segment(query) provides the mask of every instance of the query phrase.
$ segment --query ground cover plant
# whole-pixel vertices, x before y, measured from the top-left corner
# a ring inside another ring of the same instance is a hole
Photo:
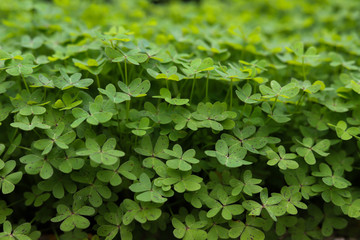
[[[242,240],[283,239],[300,240],[359,236],[360,202],[359,174],[360,166],[360,38],[360,9],[357,1],[320,0],[316,1],[255,0],[251,1],[198,1],[193,3],[173,1],[154,4],[148,1],[13,0],[0,2],[0,239],[32,240],[39,239],[183,239],[187,240],[218,239],[238,239]]]

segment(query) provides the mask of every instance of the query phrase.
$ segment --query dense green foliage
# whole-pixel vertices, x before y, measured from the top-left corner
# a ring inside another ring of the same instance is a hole
[[[52,2],[36,0],[0,1],[0,177],[0,239],[26,240],[39,238],[41,234],[55,234],[58,239],[86,239],[88,235],[94,239],[183,239],[187,240],[220,239],[287,239],[296,240],[319,239],[339,234],[356,237],[360,216],[360,36],[356,30],[360,29],[360,9],[357,1],[332,0],[304,1],[271,0],[267,1],[205,0],[201,4],[177,2],[154,5],[145,0],[109,1],[58,0]]]

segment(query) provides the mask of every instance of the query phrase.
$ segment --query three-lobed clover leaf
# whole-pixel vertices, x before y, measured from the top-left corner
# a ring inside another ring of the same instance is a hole
[[[91,207],[87,206],[78,207],[76,204],[71,210],[68,206],[67,206],[63,204],[59,204],[56,209],[58,214],[57,216],[52,218],[51,221],[54,222],[62,222],[60,225],[60,229],[65,232],[71,231],[75,228],[84,229],[88,228],[90,225],[90,221],[85,217],[83,216],[91,216],[95,213],[95,209]]]
[[[344,121],[339,121],[336,125],[336,126],[332,124],[327,124],[330,126],[335,128],[337,136],[343,140],[347,141],[348,140],[352,139],[354,137],[359,140],[360,140],[360,127],[347,127],[347,123]]]
[[[243,192],[248,195],[251,196],[256,193],[260,193],[263,188],[259,185],[262,181],[261,179],[257,179],[252,177],[252,173],[250,170],[246,170],[243,174],[243,181],[234,178],[229,181],[229,183],[233,189],[232,188],[231,195],[236,196],[242,193]]]
[[[19,225],[15,228],[14,227],[14,230],[12,225],[9,221],[5,221],[3,225],[3,232],[0,232],[0,239],[9,240],[34,240],[32,239],[36,237],[39,238],[40,236],[40,232],[36,231],[35,232],[31,232],[31,224],[27,222]]]
[[[210,198],[208,198],[205,202],[205,203],[210,209],[207,213],[206,217],[211,218],[215,216],[220,212],[221,212],[221,216],[226,220],[231,220],[234,216],[239,215],[244,212],[244,209],[241,204],[237,204],[239,203],[240,196],[228,196],[228,194],[222,189],[221,189],[216,192],[216,199]]]
[[[215,147],[215,151],[209,150],[205,151],[205,155],[206,154],[211,157],[216,157],[221,164],[226,166],[230,168],[234,168],[239,167],[245,165],[249,165],[253,163],[245,160],[244,159],[246,155],[247,151],[247,150],[239,145],[228,146],[225,140],[218,140],[216,143]]]
[[[75,73],[70,76],[67,73],[64,69],[60,69],[61,77],[55,78],[54,83],[56,87],[62,90],[66,90],[71,88],[74,87],[82,89],[86,89],[93,83],[93,79],[88,78],[82,79],[82,74],[80,73]]]
[[[16,166],[16,162],[13,160],[8,160],[10,161],[6,161],[3,167],[0,171],[0,188],[3,194],[8,194],[14,191],[15,187],[16,184],[19,183],[22,178],[23,174],[21,171],[15,172],[13,172]]]
[[[105,240],[111,240],[115,238],[119,233],[122,240],[123,239],[132,239],[132,235],[131,231],[123,222],[123,215],[124,215],[122,210],[121,207],[118,207],[114,204],[109,204],[111,207],[111,212],[105,212],[103,215],[104,219],[106,222],[105,223],[100,225],[100,226],[97,230],[97,234],[100,236],[105,237]]]
[[[300,156],[304,157],[305,162],[310,165],[314,165],[316,163],[316,159],[314,153],[314,152],[320,155],[321,156],[325,157],[329,155],[330,154],[325,152],[330,148],[330,142],[328,139],[324,139],[319,141],[315,144],[313,139],[308,137],[305,137],[302,142],[301,142],[297,140],[302,146],[296,147],[296,151]]]
[[[64,149],[68,149],[69,147],[68,145],[74,141],[76,137],[76,133],[71,129],[67,131],[65,131],[65,124],[63,123],[59,123],[57,127],[54,130],[50,129],[45,130],[46,135],[50,138],[48,139],[41,139],[34,142],[34,147],[39,150],[43,150],[42,155],[45,155],[49,153],[52,149],[55,143],[59,148]]]
[[[194,164],[199,163],[199,159],[194,158],[196,153],[194,149],[190,149],[183,152],[182,147],[178,144],[173,145],[173,150],[164,149],[164,152],[174,158],[166,161],[167,166],[173,169],[178,169],[182,171],[188,171],[192,168],[191,164]]]
[[[160,96],[153,96],[153,98],[159,98],[163,99],[167,102],[172,105],[179,105],[177,106],[188,104],[189,100],[189,99],[172,98],[171,93],[167,88],[161,88],[160,91]]]
[[[158,188],[154,185],[152,184],[150,179],[147,175],[146,173],[142,173],[139,178],[139,182],[135,183],[134,183],[130,186],[129,187],[130,190],[134,192],[139,193],[136,197],[137,200],[145,202],[163,203],[168,200],[162,196],[165,195],[162,190]]]
[[[118,150],[115,149],[116,145],[116,141],[114,137],[109,139],[101,146],[99,144],[96,140],[92,138],[88,138],[87,140],[86,138],[86,150],[81,150],[76,153],[77,155],[82,156],[89,156],[89,157],[93,162],[97,164],[112,165],[118,162],[120,157],[122,157],[126,154],[122,151]]]
[[[250,239],[264,240],[265,236],[264,232],[259,229],[259,228],[264,226],[264,220],[261,218],[259,218],[251,216],[246,216],[246,224],[240,220],[236,221],[232,221],[229,223],[230,227],[229,233],[229,237],[234,238],[238,238],[241,240],[252,240]]]
[[[122,203],[122,207],[125,211],[124,210],[125,213],[122,218],[122,221],[124,225],[128,225],[135,220],[140,223],[145,223],[148,221],[154,221],[158,219],[161,215],[163,211],[159,208],[159,204],[144,202],[137,203],[137,202],[129,199],[125,199]]]
[[[337,169],[333,172],[329,166],[328,165],[324,163],[320,163],[319,167],[319,171],[317,173],[316,171],[312,172],[312,175],[318,177],[322,177],[322,180],[326,185],[335,187],[341,189],[348,188],[346,187],[351,186],[351,182],[342,177],[343,173],[343,169]]]
[[[237,88],[239,89],[235,91],[238,98],[243,102],[247,104],[252,104],[259,103],[257,102],[261,99],[261,95],[260,93],[256,93],[252,94],[252,88],[251,84],[247,83],[241,88],[243,89]]]
[[[294,160],[297,156],[296,154],[292,153],[286,153],[284,146],[280,145],[278,148],[278,153],[277,153],[274,151],[273,150],[267,151],[267,156],[269,159],[269,161],[267,163],[268,165],[273,166],[277,164],[279,168],[283,170],[290,169],[295,169],[299,167],[299,164]]]
[[[108,97],[112,102],[118,104],[116,103],[121,103],[125,101],[130,100],[130,96],[129,95],[125,93],[119,92],[116,91],[116,87],[112,84],[108,84],[105,89],[98,88],[99,92],[100,92]]]
[[[177,218],[176,217],[172,218],[172,224],[175,229],[173,231],[174,236],[179,239],[190,240],[196,239],[199,240],[203,240],[207,239],[207,232],[201,229],[206,226],[207,222],[205,221],[196,221],[195,217],[192,215],[187,215],[185,218],[185,223],[184,223]]]
[[[25,164],[25,170],[28,174],[33,175],[39,174],[41,178],[46,179],[48,179],[53,175],[54,171],[52,164],[51,160],[50,162],[47,155],[33,154],[29,154],[21,157],[20,160],[21,163]]]
[[[119,81],[118,84],[119,87],[123,92],[131,97],[144,97],[149,90],[151,85],[149,80],[142,81],[140,78],[137,78],[133,80],[132,81],[129,85],[127,85],[124,83]]]
[[[307,209],[307,205],[302,202],[301,201],[302,196],[301,194],[296,187],[288,187],[284,186],[281,190],[281,193],[274,193],[273,196],[278,196],[282,197],[282,199],[280,203],[280,206],[285,209],[287,213],[294,215],[296,215],[298,212],[297,208],[306,209]]]
[[[217,102],[213,104],[208,102],[206,103],[199,103],[197,107],[197,111],[191,114],[194,119],[199,121],[197,125],[198,128],[204,127],[206,128],[210,128],[216,131],[221,131],[224,129],[232,129],[235,124],[232,119],[236,117],[236,113],[231,111],[226,111],[226,103]]]
[[[263,188],[263,189],[260,193],[261,204],[255,201],[251,200],[244,200],[242,204],[245,209],[249,211],[249,215],[255,216],[259,216],[264,208],[267,212],[271,218],[275,221],[277,221],[277,216],[279,216],[283,215],[285,211],[282,207],[280,203],[282,201],[282,197],[274,195],[275,196],[268,197],[268,193],[267,188]]]

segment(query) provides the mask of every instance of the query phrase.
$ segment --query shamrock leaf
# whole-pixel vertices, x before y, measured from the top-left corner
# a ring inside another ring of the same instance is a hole
[[[32,192],[25,192],[24,194],[25,200],[26,198],[25,205],[27,206],[31,206],[32,204],[36,207],[39,207],[45,203],[49,198],[51,196],[50,193],[44,193],[44,191],[35,186],[32,186]]]
[[[30,131],[34,129],[35,128],[46,129],[50,129],[50,126],[43,123],[43,118],[40,116],[35,115],[30,122],[28,117],[24,116],[22,116],[19,114],[20,115],[16,115],[15,120],[14,122],[10,124],[11,126],[15,128],[19,128],[22,130],[26,131]]]
[[[33,68],[35,68],[37,66],[33,64],[34,60],[34,56],[30,54],[27,54],[22,57],[18,59],[16,58],[11,59],[9,63],[6,66],[6,72],[12,76],[27,75],[33,73]]]
[[[135,180],[137,179],[135,175],[130,171],[134,168],[134,163],[130,160],[120,165],[120,162],[118,162],[113,165],[105,165],[101,167],[105,170],[99,170],[97,173],[97,178],[101,181],[106,183],[108,182],[113,186],[117,186],[121,184],[122,183],[122,179],[120,175],[120,174],[127,178],[131,180]]]
[[[175,130],[180,130],[185,128],[186,127],[194,131],[195,131],[198,129],[198,125],[197,121],[192,118],[192,113],[188,110],[182,107],[177,107],[179,108],[175,108],[175,113],[172,114],[172,120],[174,121],[175,125]]]
[[[157,65],[157,67],[160,71],[161,72],[156,71],[151,68],[148,68],[147,71],[149,74],[151,76],[156,79],[163,79],[175,81],[179,81],[183,79],[184,77],[182,74],[178,73],[177,72],[177,68],[176,66],[166,67],[161,65]]]
[[[259,88],[263,98],[280,98],[278,97],[287,98],[292,98],[296,96],[298,94],[299,90],[298,86],[294,83],[290,83],[284,86],[282,86],[276,81],[274,80],[270,82],[271,89],[265,85],[260,85]]]
[[[330,126],[335,128],[337,136],[343,140],[347,141],[348,140],[352,139],[354,137],[360,140],[360,136],[357,135],[360,135],[360,128],[358,127],[347,127],[347,123],[343,121],[339,121],[336,126],[331,124],[327,124]]]
[[[216,157],[221,164],[231,168],[234,168],[239,167],[243,165],[249,165],[253,163],[245,160],[244,159],[245,155],[246,157],[247,150],[244,148],[238,145],[234,145],[230,147],[227,145],[226,141],[222,140],[218,140],[216,143],[215,147],[215,151],[205,151],[205,154],[212,157]]]
[[[139,182],[133,184],[128,188],[132,191],[140,194],[136,196],[136,199],[140,201],[146,202],[150,202],[151,201],[157,203],[162,203],[168,200],[161,195],[163,195],[162,190],[153,185],[152,184],[149,177],[144,173],[142,173],[139,178]]]
[[[138,49],[133,49],[127,52],[126,53],[120,50],[121,49],[117,50],[108,47],[105,50],[106,55],[113,61],[111,62],[122,62],[127,61],[131,63],[131,64],[138,65],[141,63],[145,62],[148,58],[146,54],[140,53]]]
[[[241,240],[250,240],[252,239],[263,240],[265,239],[265,235],[260,229],[259,231],[259,227],[263,227],[264,223],[264,220],[260,218],[246,216],[246,224],[241,221],[231,221],[229,224],[231,228],[229,231],[229,236],[232,238],[238,238]]]
[[[267,212],[274,221],[277,221],[277,216],[280,216],[284,214],[284,210],[279,203],[281,202],[282,198],[279,196],[275,195],[269,198],[268,196],[268,192],[266,188],[263,188],[263,189],[260,193],[261,204],[258,203],[252,200],[244,200],[242,204],[245,209],[249,211],[249,215],[255,216],[259,216],[264,208]]]
[[[231,111],[226,111],[226,103],[223,103],[217,102],[214,104],[207,102],[206,104],[202,103],[199,103],[197,107],[197,111],[191,114],[194,119],[199,121],[197,127],[201,127],[210,128],[216,131],[221,131],[225,128],[226,129],[231,129],[235,125],[233,121],[229,119],[232,119],[236,117],[236,113]],[[229,125],[225,124],[226,120],[231,123]]]
[[[59,123],[57,127],[54,130],[50,129],[45,130],[46,135],[51,139],[41,139],[34,142],[34,147],[39,150],[43,150],[42,155],[45,155],[49,153],[52,149],[55,143],[59,148],[63,149],[67,149],[69,148],[68,144],[72,143],[75,139],[76,138],[76,134],[73,130],[69,130],[64,133],[65,129],[65,124],[63,123]]]
[[[124,225],[128,225],[134,220],[138,221],[140,223],[145,223],[148,221],[155,221],[161,216],[162,212],[158,204],[143,202],[138,203],[134,201],[129,199],[125,199],[122,204],[122,206],[125,210],[125,214],[123,215],[122,220]]]
[[[160,180],[162,184],[166,186],[170,186],[173,185],[176,192],[182,193],[186,191],[196,191],[200,189],[201,187],[200,183],[204,180],[202,178],[196,175],[191,175],[191,171],[183,172],[170,169],[168,169],[167,174],[168,175],[163,178],[159,178],[158,180]]]
[[[2,200],[0,200],[0,224],[3,224],[6,220],[7,216],[11,215],[13,212],[13,210],[7,206],[6,202]]]
[[[210,71],[214,69],[213,64],[213,60],[210,58],[200,59],[198,58],[191,61],[190,65],[186,66],[186,68],[183,68],[182,71],[188,76],[194,75],[205,71]]]
[[[75,183],[71,180],[69,175],[63,175],[56,172],[55,172],[53,176],[50,178],[44,181],[39,182],[38,184],[38,188],[35,189],[37,190],[33,190],[34,194],[28,192],[28,198],[33,200],[34,198],[36,203],[36,201],[41,201],[44,199],[46,200],[47,194],[42,194],[43,191],[52,192],[52,194],[55,198],[60,199],[61,199],[65,196],[66,192],[72,194],[76,192],[77,188],[76,183]],[[35,199],[41,197],[39,200]]]
[[[178,219],[176,217],[172,218],[172,224],[175,228],[173,232],[174,236],[179,239],[190,240],[203,240],[207,239],[207,235],[206,231],[202,230],[201,228],[205,227],[207,223],[206,221],[196,221],[193,215],[187,215],[185,219],[185,224]]]
[[[296,154],[290,153],[286,153],[285,149],[281,144],[278,148],[278,152],[280,153],[277,153],[273,151],[272,150],[267,152],[267,156],[270,160],[267,163],[268,165],[273,166],[277,164],[280,169],[285,170],[288,168],[291,169],[295,169],[299,167],[299,165],[296,161],[292,160],[294,159],[298,156]]]
[[[183,153],[182,147],[178,144],[177,144],[173,146],[173,150],[164,149],[164,152],[175,158],[166,161],[167,166],[173,169],[178,169],[182,171],[186,171],[191,170],[192,166],[189,164],[194,164],[199,163],[199,160],[194,158],[196,153],[194,149],[190,149],[184,152]]]
[[[316,182],[316,178],[312,176],[309,176],[305,173],[307,172],[306,168],[299,167],[298,169],[290,171],[289,170],[285,172],[285,180],[287,184],[293,187],[297,187],[302,195],[303,198],[308,199],[312,196],[313,196],[317,194],[313,192],[311,188],[314,183]]]
[[[241,146],[247,150],[254,153],[259,153],[258,149],[265,147],[268,142],[270,143],[272,138],[268,137],[264,137],[256,136],[256,127],[253,125],[248,125],[250,126],[246,126],[241,130],[236,127],[232,129],[232,131],[235,136],[225,133],[221,135],[221,139],[223,139],[230,146],[238,145]]]
[[[57,211],[58,215],[57,216],[52,218],[51,221],[54,222],[62,222],[60,226],[60,229],[65,232],[72,231],[75,227],[81,229],[85,229],[89,227],[90,225],[90,221],[86,218],[83,216],[90,216],[94,214],[95,213],[95,209],[91,207],[87,206],[85,206],[79,207],[75,205],[72,210],[67,206],[63,204],[59,204],[57,207]]]
[[[150,127],[149,126],[150,122],[149,118],[145,117],[143,119],[142,117],[139,121],[126,123],[126,127],[127,127],[134,130],[131,131],[134,135],[139,136],[143,136],[148,132],[146,131],[152,128]]]
[[[128,85],[127,85],[124,83],[119,81],[118,84],[118,85],[123,92],[131,97],[144,97],[149,90],[151,85],[149,80],[142,81],[140,78],[136,78]]]
[[[123,239],[132,239],[132,234],[129,228],[122,223],[123,216],[122,209],[114,204],[111,204],[111,212],[105,212],[103,216],[106,222],[106,223],[100,225],[100,226],[97,230],[97,234],[100,236],[105,237],[106,240],[111,240],[115,238],[119,233],[122,240]]]
[[[13,230],[13,228],[10,222],[9,221],[5,221],[3,225],[3,232],[0,233],[0,239],[5,239],[12,240],[10,239],[17,240],[32,240],[30,232],[31,230],[31,224],[29,223],[24,223],[18,226]]]
[[[166,88],[161,88],[160,91],[160,96],[153,96],[153,98],[159,98],[163,99],[167,102],[172,105],[184,105],[188,103],[189,101],[188,99],[172,98],[171,95],[170,91]]]
[[[330,145],[330,140],[326,139],[319,141],[314,145],[314,140],[311,138],[309,138],[308,137],[303,139],[303,143],[297,140],[302,146],[296,148],[296,152],[305,159],[306,163],[310,165],[314,165],[316,163],[316,159],[314,153],[314,152],[324,157],[328,156],[330,154],[325,152],[329,149]]]
[[[233,188],[231,194],[234,196],[236,196],[243,192],[248,195],[251,196],[256,193],[257,193],[261,192],[262,188],[263,187],[256,185],[260,183],[261,183],[261,179],[252,178],[252,174],[250,170],[246,170],[243,174],[243,181],[236,179],[231,179],[229,183]]]
[[[100,123],[105,123],[109,121],[110,121],[113,116],[113,109],[112,105],[108,104],[111,102],[104,102],[102,95],[98,95],[95,99],[95,101],[89,104],[89,108],[90,114],[86,111],[85,110],[80,108],[76,108],[72,109],[72,113],[73,115],[76,119],[71,125],[72,128],[75,128],[79,126],[82,122],[86,120],[89,124],[93,125],[97,125]]]
[[[105,89],[98,88],[98,89],[101,93],[105,95],[114,103],[121,103],[127,100],[130,100],[130,96],[124,93],[120,92],[116,92],[116,89],[114,85],[112,84],[108,84]]]
[[[58,99],[53,105],[53,108],[63,110],[68,110],[76,107],[82,103],[84,101],[80,100],[74,101],[77,99],[68,94],[69,93],[64,93],[62,97],[62,99]]]
[[[226,192],[222,189],[221,189],[216,192],[216,200],[212,198],[207,199],[205,203],[210,209],[207,213],[206,217],[210,218],[214,217],[216,215],[221,211],[221,216],[226,220],[230,220],[234,217],[233,216],[241,214],[244,210],[244,209],[241,204],[235,204],[239,201],[240,197],[238,196],[228,196]]]
[[[251,104],[258,103],[258,100],[261,99],[261,94],[257,93],[255,93],[252,95],[251,96],[252,91],[252,87],[251,84],[247,83],[246,83],[241,90],[239,87],[239,89],[235,91],[238,98],[243,102],[247,104]]]
[[[26,164],[25,169],[25,170],[28,174],[33,175],[39,174],[41,178],[46,179],[50,178],[53,174],[54,171],[52,165],[50,161],[48,161],[48,157],[45,155],[30,154],[21,157],[20,160],[21,163]]]
[[[308,209],[307,208],[306,204],[302,203],[301,200],[302,196],[301,194],[296,187],[288,187],[284,186],[283,188],[282,186],[281,192],[280,194],[276,193],[273,194],[273,196],[278,196],[283,198],[280,203],[280,206],[285,209],[287,213],[294,215],[298,214],[297,208],[306,209]]]
[[[342,177],[343,173],[343,171],[342,169],[338,169],[333,172],[330,167],[326,164],[324,163],[320,163],[319,168],[319,172],[312,172],[312,175],[318,177],[322,177],[322,181],[327,185],[329,186],[333,186],[337,188],[342,189],[346,188],[349,186],[351,186],[351,183],[347,180]]]
[[[55,86],[58,88],[62,90],[70,89],[70,88],[74,87],[82,89],[86,89],[93,83],[93,79],[88,78],[82,79],[81,80],[82,74],[80,73],[75,73],[70,76],[66,73],[64,69],[60,69],[61,77],[56,78],[54,82]]]
[[[141,142],[140,147],[136,147],[134,150],[139,154],[146,157],[143,161],[143,165],[148,168],[156,168],[165,165],[162,161],[162,159],[167,159],[169,158],[168,154],[167,154],[163,151],[168,148],[169,144],[169,139],[165,136],[159,136],[155,144],[155,146],[153,146],[151,139],[149,135],[145,135],[142,139]]]
[[[42,37],[38,36],[32,39],[27,35],[26,35],[21,38],[21,46],[26,48],[35,49],[40,48],[43,43],[44,39]]]
[[[13,160],[8,160],[10,161],[6,161],[4,166],[0,171],[0,190],[1,188],[3,194],[8,194],[14,191],[15,187],[15,183],[16,185],[21,179],[23,174],[21,171],[15,172],[12,173],[16,166],[16,162]]]
[[[82,150],[77,152],[76,154],[80,156],[89,156],[92,161],[97,164],[112,165],[118,162],[120,157],[122,157],[126,154],[124,152],[115,149],[116,145],[116,140],[113,138],[108,139],[101,147],[96,140],[92,138],[88,138],[87,140],[86,138],[86,150]]]

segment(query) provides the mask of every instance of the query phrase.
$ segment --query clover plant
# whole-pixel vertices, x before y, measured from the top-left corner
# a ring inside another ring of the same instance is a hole
[[[119,0],[84,1],[80,0],[13,0],[0,3],[0,240],[73,239],[125,239],[159,239],[210,240],[222,239],[259,240],[289,240],[334,239],[338,237],[359,238],[360,202],[359,170],[360,164],[360,10],[358,1],[215,0],[181,1]]]

